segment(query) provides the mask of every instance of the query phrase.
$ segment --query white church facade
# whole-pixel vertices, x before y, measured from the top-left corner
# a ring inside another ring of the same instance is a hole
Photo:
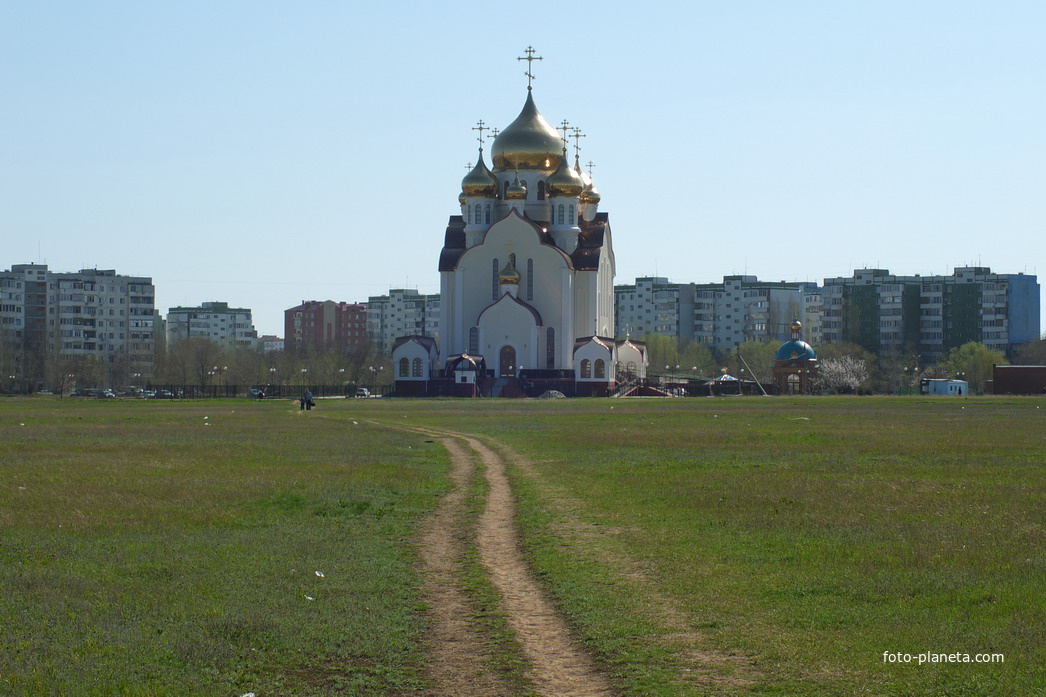
[[[562,135],[541,116],[530,87],[521,114],[494,138],[491,150],[492,170],[484,163],[481,121],[479,161],[464,178],[459,199],[461,215],[451,215],[439,259],[440,287],[440,345],[422,379],[412,370],[395,372],[397,394],[481,396],[535,396],[552,389],[571,395],[604,395],[625,381],[645,376],[646,353],[643,343],[615,338],[615,261],[608,215],[599,211],[600,196],[588,174],[581,170],[576,145],[573,164],[568,160],[565,121]],[[416,350],[416,342],[396,342],[403,351]],[[393,366],[407,365],[393,350]]]

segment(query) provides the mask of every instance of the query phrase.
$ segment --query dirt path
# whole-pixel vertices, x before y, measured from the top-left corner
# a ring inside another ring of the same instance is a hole
[[[439,438],[451,457],[453,490],[447,494],[426,525],[420,549],[427,578],[425,589],[435,627],[431,648],[433,680],[441,694],[474,697],[500,694],[498,680],[484,668],[483,641],[467,623],[468,599],[459,586],[457,561],[461,553],[464,503],[473,469],[473,455],[482,458],[488,489],[487,500],[475,534],[481,562],[502,598],[502,609],[517,636],[532,669],[531,677],[539,694],[548,697],[602,697],[614,694],[609,683],[598,669],[593,659],[572,640],[569,629],[524,562],[514,521],[515,508],[504,459],[480,441],[464,434],[412,429]]]
[[[475,469],[472,459],[454,438],[440,438],[451,457],[450,477],[453,487],[426,521],[420,539],[420,555],[425,571],[424,591],[433,628],[428,644],[430,660],[429,676],[434,686],[433,696],[459,695],[463,697],[500,697],[508,693],[499,680],[487,670],[485,644],[466,620],[472,612],[467,596],[461,587],[461,560],[464,548],[463,540],[465,504],[469,485]]]

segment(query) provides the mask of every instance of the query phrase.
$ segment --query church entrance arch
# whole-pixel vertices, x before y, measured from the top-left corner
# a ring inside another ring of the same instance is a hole
[[[515,375],[516,361],[516,352],[514,347],[510,345],[502,346],[500,351],[499,370],[500,377],[512,377]]]

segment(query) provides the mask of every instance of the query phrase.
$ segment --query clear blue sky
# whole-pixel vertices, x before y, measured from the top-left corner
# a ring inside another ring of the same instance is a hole
[[[548,3],[142,2],[7,2],[0,11],[0,266],[37,261],[63,272],[92,266],[153,277],[159,310],[216,299],[252,309],[259,332],[282,334],[282,311],[304,299],[358,301],[398,286],[438,293],[437,262],[448,215],[459,213],[457,198],[466,163],[476,159],[475,121],[503,128],[518,114],[526,95],[525,64],[515,60],[530,43],[545,60],[535,64],[536,104],[551,124],[566,119],[584,130],[582,159],[595,162],[595,180],[612,223],[620,284],[653,273],[681,282],[708,282],[743,271],[767,280],[818,280],[871,265],[902,274],[950,273],[955,265],[982,264],[998,272],[1046,273],[1046,2],[652,2]]]

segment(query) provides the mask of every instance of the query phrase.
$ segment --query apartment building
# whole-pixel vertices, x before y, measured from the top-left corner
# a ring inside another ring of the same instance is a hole
[[[414,289],[391,289],[388,295],[369,297],[367,304],[367,333],[371,340],[384,352],[390,352],[396,339],[405,336],[429,336],[439,341],[440,294],[423,295]]]
[[[304,355],[310,350],[324,350],[337,346],[344,350],[349,350],[367,340],[367,306],[361,303],[335,302],[331,300],[323,301],[303,301],[301,305],[285,310],[285,349],[293,351],[299,355]]]
[[[853,342],[873,352],[882,354],[914,352],[929,360],[937,359],[952,349],[972,341],[980,342],[1009,356],[1015,347],[1040,337],[1040,289],[1035,275],[993,273],[989,267],[959,267],[949,276],[897,276],[884,269],[858,269],[851,277],[825,278],[823,290],[823,339],[826,343]]]
[[[195,307],[176,307],[168,309],[166,335],[169,345],[188,338],[204,338],[226,347],[233,348],[242,347],[254,349],[257,345],[257,332],[254,328],[251,309],[242,308],[230,308],[227,302],[209,301]]]
[[[125,382],[132,376],[149,376],[152,371],[158,319],[155,310],[155,291],[151,278],[119,275],[113,270],[86,269],[76,272],[53,272],[42,264],[21,264],[0,273],[0,363],[8,381],[21,384],[24,389],[40,389],[54,381],[59,359],[93,359],[103,368],[110,383]]]
[[[725,276],[722,283],[697,284],[693,283],[672,283],[663,277],[637,278],[634,284],[615,286],[616,312],[616,326],[619,334],[640,337],[652,333],[703,343],[717,351],[727,350],[746,341],[785,341],[789,336],[789,326],[798,317],[808,329],[805,334],[812,343],[819,338],[821,302],[820,289],[814,282],[761,282],[754,276]]]

